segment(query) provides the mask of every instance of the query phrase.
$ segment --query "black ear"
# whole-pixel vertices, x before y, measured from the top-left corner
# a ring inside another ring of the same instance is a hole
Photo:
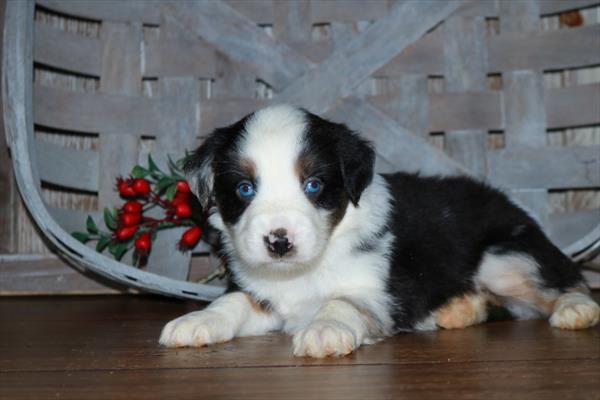
[[[214,182],[214,174],[212,165],[219,143],[216,131],[208,137],[200,147],[187,157],[183,169],[192,191],[198,199],[204,211],[205,210],[212,195]]]
[[[341,125],[338,139],[336,149],[339,159],[341,171],[345,189],[352,203],[357,207],[363,190],[371,183],[374,173],[375,153],[371,144],[367,141],[363,139],[357,134],[349,130],[345,125]]]

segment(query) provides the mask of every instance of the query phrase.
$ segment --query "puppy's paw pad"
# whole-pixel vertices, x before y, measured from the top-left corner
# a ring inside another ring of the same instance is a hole
[[[345,324],[335,321],[315,321],[305,329],[295,334],[293,338],[293,352],[295,356],[305,356],[317,358],[321,358],[329,356],[342,356],[352,353],[358,346],[358,342],[352,330]]]
[[[234,329],[230,321],[223,317],[205,312],[201,311],[188,314],[171,321],[165,325],[159,339],[160,344],[167,347],[199,347],[231,340],[234,335]]]
[[[600,319],[600,306],[590,299],[588,297],[585,301],[577,302],[566,302],[557,306],[549,321],[552,326],[563,329],[569,329],[573,330],[578,329],[584,329],[596,325]]]

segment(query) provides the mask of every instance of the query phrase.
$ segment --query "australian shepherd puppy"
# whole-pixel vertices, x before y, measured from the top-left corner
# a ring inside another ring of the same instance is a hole
[[[497,190],[466,177],[425,177],[404,173],[389,175],[374,174],[375,153],[370,144],[341,124],[330,122],[299,108],[282,105],[265,108],[211,134],[187,163],[186,170],[198,199],[209,214],[209,223],[221,233],[222,253],[232,276],[229,291],[202,310],[188,314],[166,324],[159,341],[167,347],[202,346],[227,341],[237,336],[260,335],[279,329],[293,336],[293,355],[321,357],[347,355],[361,346],[404,331],[462,328],[485,321],[492,305],[502,306],[518,319],[548,318],[551,326],[566,329],[584,329],[599,323],[600,308],[590,297],[579,267],[550,242],[535,221]]]

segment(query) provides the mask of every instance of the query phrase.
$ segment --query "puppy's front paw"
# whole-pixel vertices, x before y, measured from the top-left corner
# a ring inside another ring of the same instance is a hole
[[[296,356],[307,356],[317,358],[322,358],[328,356],[343,356],[351,353],[358,347],[360,343],[353,332],[350,327],[340,322],[332,320],[323,320],[321,321],[315,321],[306,328],[295,334],[293,338],[293,354]]]
[[[224,342],[232,339],[235,333],[233,323],[221,315],[204,311],[199,311],[190,313],[173,320],[166,324],[162,331],[159,341],[160,344],[167,347],[199,347],[216,343]]]

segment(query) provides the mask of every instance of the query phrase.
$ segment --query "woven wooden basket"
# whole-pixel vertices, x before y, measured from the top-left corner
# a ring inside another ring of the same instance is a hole
[[[370,137],[378,149],[377,171],[409,170],[430,174],[470,174],[501,188],[537,217],[553,240],[568,254],[581,260],[600,248],[600,130],[600,72],[600,27],[596,0],[550,1],[445,1],[323,0],[301,1],[238,0],[193,2],[129,1],[80,2],[59,0],[7,1],[3,66],[4,118],[17,181],[26,206],[42,233],[60,254],[80,266],[128,286],[173,296],[212,300],[222,292],[222,286],[193,282],[199,270],[206,276],[214,267],[203,244],[190,255],[175,250],[176,231],[162,237],[145,269],[138,269],[100,254],[72,238],[70,232],[81,229],[89,213],[101,224],[99,209],[119,203],[113,188],[115,176],[125,174],[150,152],[161,163],[196,146],[207,133],[271,102],[289,102],[344,123]],[[569,199],[583,198],[584,207],[569,207]]]

